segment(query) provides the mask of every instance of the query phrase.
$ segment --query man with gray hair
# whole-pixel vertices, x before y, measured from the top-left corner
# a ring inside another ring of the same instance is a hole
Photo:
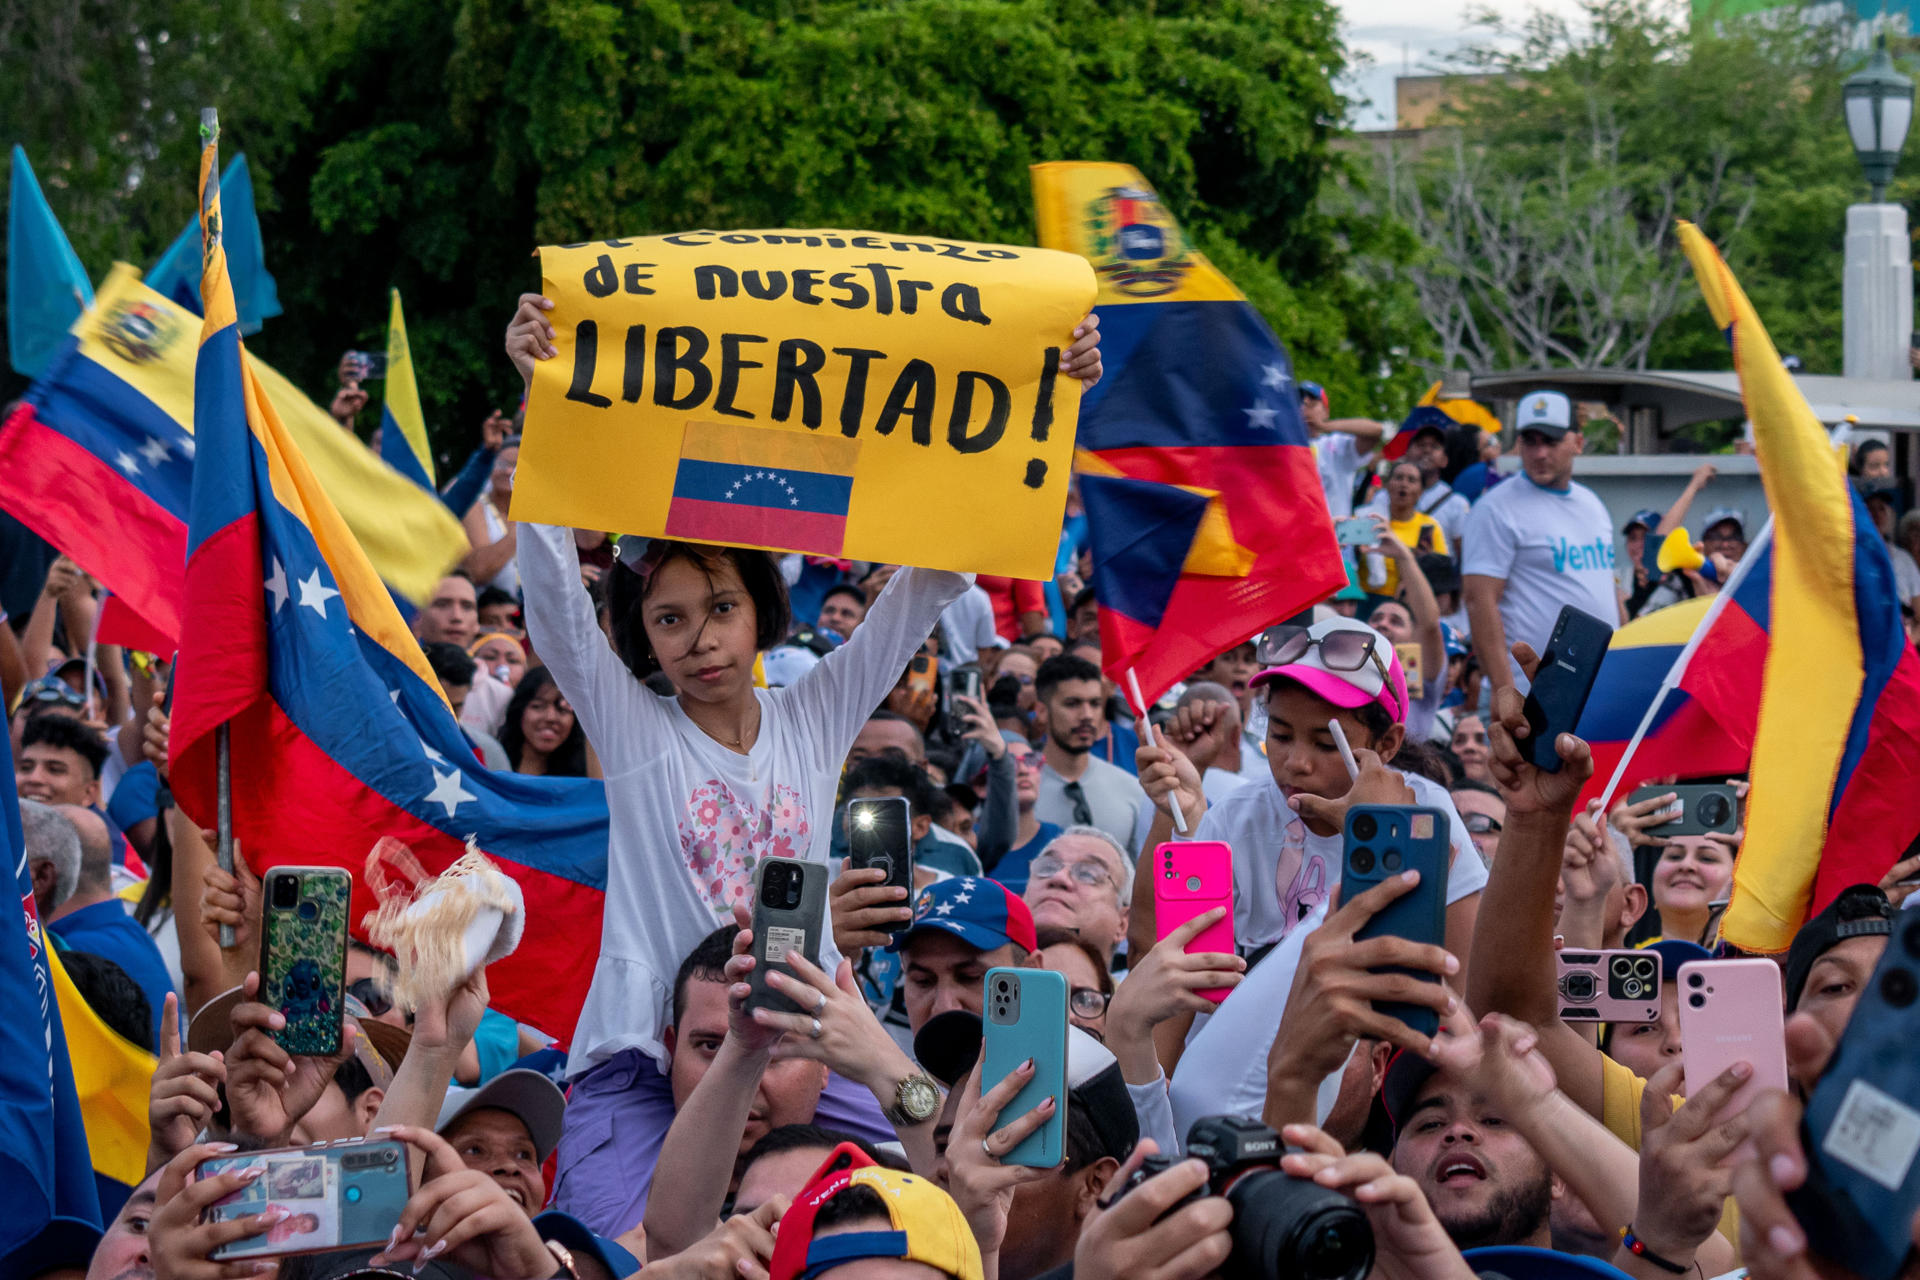
[[[74,893],[81,876],[82,852],[79,835],[71,822],[55,807],[22,797],[19,802],[27,858],[38,917],[44,923]]]
[[[162,955],[151,937],[131,915],[112,887],[112,835],[100,815],[80,806],[62,805],[54,813],[75,835],[80,855],[75,887],[47,919],[49,929],[71,950],[91,953],[117,964],[148,998],[152,1023],[150,1049],[157,1051],[165,996],[175,988]]]
[[[1109,967],[1119,941],[1126,936],[1132,879],[1132,860],[1111,834],[1093,826],[1075,825],[1061,832],[1032,862],[1024,899],[1038,929],[1051,926],[1071,931],[1101,954]]]

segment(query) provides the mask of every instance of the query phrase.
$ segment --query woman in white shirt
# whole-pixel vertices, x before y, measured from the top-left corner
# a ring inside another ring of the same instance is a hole
[[[519,529],[517,559],[530,637],[593,744],[604,772],[611,822],[600,955],[568,1056],[573,1089],[558,1157],[553,1202],[605,1234],[616,1235],[641,1221],[654,1158],[672,1118],[668,1011],[676,969],[701,939],[751,901],[754,869],[765,855],[825,861],[840,772],[853,738],[970,577],[915,568],[896,573],[855,635],[790,687],[761,691],[752,684],[755,655],[785,638],[789,617],[785,583],[773,558],[765,552],[662,540],[627,539],[606,583],[612,647],[597,625],[567,529],[527,524]],[[507,351],[529,384],[536,360],[554,355],[544,298],[524,294],[507,335]],[[870,1095],[834,1081],[821,1101],[820,1121],[888,1137]],[[1084,323],[1062,361],[1064,371],[1091,384],[1100,373],[1097,330]],[[656,695],[642,681],[657,671],[673,683],[674,696]],[[823,966],[832,974],[840,958],[823,945]]]

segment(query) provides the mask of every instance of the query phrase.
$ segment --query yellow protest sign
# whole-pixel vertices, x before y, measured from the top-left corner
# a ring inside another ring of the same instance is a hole
[[[558,355],[536,366],[510,513],[518,520],[1028,578],[1051,577],[1073,454],[1080,384],[1058,373],[1059,356],[1092,303],[1096,282],[1084,258],[1053,251],[861,232],[771,230],[687,233],[543,248],[539,253]]]

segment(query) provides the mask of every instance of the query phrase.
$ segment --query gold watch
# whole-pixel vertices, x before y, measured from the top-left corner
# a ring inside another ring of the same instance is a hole
[[[936,1116],[942,1104],[943,1096],[937,1082],[925,1073],[915,1072],[896,1082],[893,1106],[884,1109],[885,1118],[896,1127],[909,1127],[925,1123]]]

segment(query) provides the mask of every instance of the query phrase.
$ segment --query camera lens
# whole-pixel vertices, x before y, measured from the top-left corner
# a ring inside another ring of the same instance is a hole
[[[1690,988],[1699,989],[1705,984],[1705,976],[1698,972],[1693,972],[1688,975],[1687,984]]]
[[[1725,825],[1731,815],[1731,806],[1725,796],[1715,793],[1702,797],[1697,803],[1696,813],[1702,824],[1711,827],[1717,827]]]
[[[1695,993],[1689,997],[1689,1002],[1690,1006],[1696,1008],[1703,1008],[1706,1002],[1706,998],[1703,994]]]
[[[1003,977],[996,980],[996,990],[1003,995],[1010,991],[1011,984],[1009,979]]]
[[[1353,823],[1353,833],[1356,838],[1363,841],[1373,839],[1378,831],[1377,821],[1372,815],[1362,814],[1355,817]]]
[[[1889,1005],[1899,1008],[1903,1008],[1911,1004],[1920,992],[1913,975],[1908,971],[1901,969],[1892,969],[1885,974],[1881,982],[1882,995]]]
[[[1395,872],[1400,869],[1402,862],[1401,853],[1396,849],[1388,849],[1382,857],[1382,868],[1389,872]]]
[[[1620,991],[1623,998],[1632,999],[1640,998],[1644,992],[1641,982],[1637,979],[1629,976],[1620,981]]]
[[[1655,963],[1649,958],[1642,958],[1633,961],[1634,970],[1635,974],[1643,979],[1650,981],[1654,978],[1656,971]]]
[[[1352,864],[1355,871],[1362,874],[1368,873],[1373,869],[1375,861],[1373,851],[1364,847],[1356,849],[1352,856]]]
[[[293,876],[283,876],[275,879],[272,905],[277,909],[290,909],[298,903],[299,889],[298,882]]]
[[[1374,1255],[1373,1232],[1357,1205],[1342,1193],[1266,1168],[1240,1177],[1226,1193],[1235,1211],[1231,1231],[1234,1248],[1221,1274],[1228,1277],[1268,1280],[1297,1277],[1301,1280],[1360,1280],[1371,1271]]]

